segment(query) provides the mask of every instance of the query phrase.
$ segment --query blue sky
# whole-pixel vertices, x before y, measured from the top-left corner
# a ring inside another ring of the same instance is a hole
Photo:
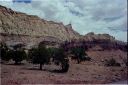
[[[127,0],[12,0],[0,0],[0,5],[2,5],[13,9],[14,10],[22,12],[33,15],[36,15],[44,19],[48,20],[52,20],[58,22],[63,22],[65,25],[71,23],[73,27],[73,29],[83,35],[88,33],[89,32],[102,33],[107,33],[115,37],[116,39],[124,41],[127,41]]]
[[[23,3],[21,2],[26,3],[31,3],[32,0],[12,0],[14,4],[15,3],[17,2],[18,3]]]

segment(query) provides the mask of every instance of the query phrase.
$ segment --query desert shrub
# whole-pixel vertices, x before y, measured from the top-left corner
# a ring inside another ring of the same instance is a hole
[[[92,59],[88,56],[83,56],[81,60],[84,61],[90,61]]]
[[[60,61],[60,62],[64,60],[64,58],[66,58],[64,51],[64,49],[62,48],[56,48],[55,47],[54,52],[53,60]]]
[[[28,54],[27,59],[28,62],[32,63],[32,59],[36,50],[36,48],[32,48],[28,50]]]
[[[12,59],[14,55],[14,51],[12,50],[8,50],[7,53],[8,60]]]
[[[76,59],[78,64],[82,61],[89,60],[92,58],[86,56],[88,55],[85,53],[85,49],[81,47],[74,47],[71,49],[71,53],[74,54],[75,57],[73,58]]]
[[[9,55],[10,52],[9,49],[5,43],[1,43],[0,46],[0,54],[1,60],[9,61],[11,58]]]
[[[111,60],[106,60],[105,63],[106,66],[120,66],[120,62],[119,64],[114,58],[109,59]]]
[[[1,54],[1,59],[6,61],[10,61],[8,60],[12,59],[16,62],[14,63],[17,64],[22,63],[20,62],[26,58],[26,54],[24,50],[23,49],[17,50],[12,50],[8,48],[6,44],[1,44],[0,48]]]
[[[61,63],[62,63],[62,67],[61,71],[64,72],[68,72],[69,68],[69,60],[68,59],[64,59]]]
[[[47,48],[47,52],[48,52],[50,58],[53,58],[55,55],[55,51],[56,53],[57,48]]]
[[[33,64],[40,64],[40,71],[42,69],[42,65],[47,64],[49,64],[51,57],[53,59],[52,62],[53,62],[57,65],[59,65],[63,68],[59,71],[63,72],[67,72],[69,68],[68,59],[67,59],[64,51],[63,48],[47,48],[43,45],[39,45],[38,48],[33,48],[29,50],[29,54],[28,55],[30,59],[31,59]]]
[[[27,59],[27,55],[25,51],[24,50],[23,46],[25,45],[22,44],[17,44],[11,47],[13,47],[13,50],[10,50],[9,54],[10,54],[12,60],[13,58],[13,61],[15,61],[16,66],[17,65],[22,63],[20,62],[26,59]]]
[[[11,50],[10,53],[12,58],[15,62],[15,64],[21,64],[21,61],[26,59],[27,56],[24,50],[22,49],[18,50]]]
[[[60,65],[61,63],[61,68],[63,68],[59,71],[63,72],[67,72],[69,68],[69,61],[65,54],[65,52],[63,48],[56,48],[54,51],[53,61],[57,64],[55,65]]]

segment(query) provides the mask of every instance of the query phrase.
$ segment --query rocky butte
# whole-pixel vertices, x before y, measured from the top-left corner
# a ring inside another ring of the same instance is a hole
[[[93,47],[92,43],[94,44],[101,45],[101,43],[111,47],[113,47],[115,46],[119,48],[121,47],[122,49],[125,47],[126,47],[126,43],[116,40],[115,39],[115,38],[107,34],[95,34],[92,32],[85,35],[86,36],[81,35],[75,31],[73,29],[71,24],[67,25],[66,26],[61,23],[58,23],[53,21],[49,21],[42,19],[37,16],[32,15],[28,15],[24,13],[14,11],[10,9],[3,6],[0,6],[0,42],[5,42],[9,45],[11,45],[17,43],[23,43],[27,46],[32,46],[39,43],[43,41],[46,41],[60,43],[66,41],[77,41],[77,45],[78,44],[84,41],[84,42],[87,46],[92,45]],[[123,48],[122,47],[123,45]]]

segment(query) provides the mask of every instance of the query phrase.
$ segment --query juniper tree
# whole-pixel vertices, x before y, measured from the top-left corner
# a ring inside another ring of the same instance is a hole
[[[30,53],[32,54],[28,55],[32,58],[32,63],[35,64],[40,64],[40,68],[38,69],[42,70],[42,65],[47,64],[49,63],[50,59],[48,53],[48,52],[45,46],[38,46],[38,48],[36,48],[32,49]]]
[[[65,52],[63,48],[59,48],[55,49],[54,53],[55,51],[54,56],[54,58],[53,56],[54,62],[55,60],[57,65],[61,64],[61,70],[59,71],[63,72],[67,72],[69,68],[69,61],[66,55],[65,56]]]
[[[1,60],[9,61],[11,58],[9,49],[6,44],[7,43],[1,43],[0,46],[0,54]]]
[[[12,50],[10,53],[12,54],[12,58],[15,62],[15,64],[21,64],[21,61],[26,59],[27,56],[24,50],[22,49],[18,50]]]
[[[90,60],[90,58],[85,56],[87,56],[86,52],[85,54],[85,49],[81,47],[74,47],[72,48],[71,49],[71,53],[76,57],[74,57],[77,61],[78,65],[81,61],[87,60]]]

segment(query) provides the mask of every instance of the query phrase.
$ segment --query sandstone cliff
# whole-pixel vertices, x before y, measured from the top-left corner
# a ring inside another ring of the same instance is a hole
[[[109,35],[110,34],[96,34],[92,32],[89,33],[84,36],[84,40],[87,41],[102,40],[111,41],[111,42],[115,41],[115,38],[114,37]]]
[[[33,15],[28,15],[24,13],[17,12],[3,6],[0,6],[0,42],[5,42],[9,45],[11,45],[17,43],[23,43],[27,45],[27,46],[31,46],[36,45],[41,42],[43,41],[60,43],[64,41],[72,42],[70,43],[73,44],[72,41],[75,42],[76,45],[80,45],[85,46],[89,48],[97,49],[97,48],[101,49],[102,48],[104,49],[109,48],[122,49],[126,50],[127,45],[126,44],[126,43],[116,40],[113,36],[111,36],[108,34],[94,34],[93,32],[89,33],[84,36],[81,35],[75,31],[73,29],[71,24],[67,25],[66,26],[61,23],[58,23],[53,21],[49,21],[45,20]]]
[[[30,15],[28,15],[24,13],[16,12],[8,8],[1,6],[0,7],[0,30],[2,41],[7,41],[5,42],[9,41],[10,43],[10,41],[14,42],[12,41],[22,42],[22,41],[26,43],[33,42],[37,42],[37,41],[39,42],[45,38],[46,37],[50,37],[51,40],[51,37],[56,40],[60,42],[61,41],[63,41],[68,40],[68,41],[72,39],[78,39],[80,35],[76,32],[73,30],[71,25],[64,26],[62,23],[59,23],[51,21],[47,21],[40,18],[36,16]],[[3,36],[5,37],[2,37]]]

